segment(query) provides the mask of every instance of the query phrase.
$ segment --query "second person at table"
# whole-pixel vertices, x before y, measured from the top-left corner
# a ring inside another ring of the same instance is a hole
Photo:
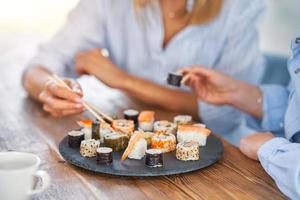
[[[263,10],[263,3],[259,0],[155,0],[81,0],[77,6],[71,11],[65,24],[57,34],[48,42],[42,45],[37,53],[31,61],[27,70],[24,74],[24,85],[29,94],[43,104],[46,111],[57,117],[65,116],[82,112],[83,108],[81,101],[82,93],[78,84],[71,80],[67,81],[78,92],[75,94],[48,82],[48,75],[54,72],[62,76],[76,76],[76,73],[93,75],[108,86],[119,89],[144,102],[170,110],[182,113],[198,115],[217,133],[230,134],[238,133],[245,135],[253,132],[242,125],[243,116],[238,110],[225,106],[211,106],[200,100],[198,101],[194,94],[187,91],[166,87],[165,80],[168,72],[173,72],[184,66],[200,65],[210,68],[217,69],[233,77],[252,83],[257,83],[264,71],[263,56],[259,50],[257,26]],[[110,58],[104,57],[100,52],[104,48],[110,52]],[[99,96],[104,95],[99,90]]]
[[[186,83],[193,88],[199,97],[209,103],[214,104],[222,105],[226,104],[237,108],[255,117],[261,126],[259,132],[241,139],[240,149],[244,154],[253,159],[259,160],[266,171],[275,181],[280,190],[291,199],[300,199],[300,161],[299,157],[300,151],[300,125],[299,121],[300,117],[299,111],[300,105],[300,32],[297,38],[292,41],[292,49],[293,55],[288,63],[288,68],[291,79],[289,88],[278,85],[263,85],[257,86],[233,79],[221,73],[214,70],[201,67],[187,68],[182,70],[185,74],[189,74],[189,81]],[[280,133],[280,137],[276,137],[268,131]]]

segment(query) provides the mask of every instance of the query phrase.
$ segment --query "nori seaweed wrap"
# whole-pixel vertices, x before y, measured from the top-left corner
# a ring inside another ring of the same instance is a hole
[[[113,150],[111,148],[107,147],[99,147],[97,150],[97,164],[104,165],[108,165],[112,163],[113,161],[113,153],[112,155]]]
[[[129,138],[127,135],[117,132],[114,133],[105,135],[104,138],[104,144],[107,148],[108,147],[112,148],[114,152],[120,151],[124,150],[128,146]]]
[[[162,167],[163,165],[163,152],[159,149],[149,149],[147,150],[146,151],[146,157],[145,162],[146,166],[155,168],[156,167]]]
[[[168,74],[167,83],[170,85],[177,86],[175,87],[180,87],[181,85],[181,81],[183,77],[183,75],[176,73],[172,73],[172,72]]]
[[[72,131],[68,132],[68,141],[69,147],[74,148],[79,148],[82,140],[84,140],[84,133],[80,131]]]

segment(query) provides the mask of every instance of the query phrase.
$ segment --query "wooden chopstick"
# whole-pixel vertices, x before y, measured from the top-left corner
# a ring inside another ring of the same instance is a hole
[[[104,113],[91,103],[86,102],[88,105],[89,106],[95,111],[99,114],[105,119],[109,121],[111,123],[113,120],[113,118],[112,118],[106,114]]]
[[[190,80],[188,79],[192,76],[188,74],[184,76],[181,81],[181,84],[185,84],[187,80]]]
[[[52,81],[53,81],[58,85],[67,89],[70,91],[74,92],[68,85],[55,74],[53,74],[53,75],[49,77]],[[91,108],[87,102],[83,100],[83,106],[95,117],[101,122],[105,122],[105,120],[95,111]],[[102,111],[101,113],[103,113]]]

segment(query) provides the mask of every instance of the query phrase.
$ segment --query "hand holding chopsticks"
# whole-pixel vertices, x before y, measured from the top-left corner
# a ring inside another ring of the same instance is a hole
[[[82,102],[84,107],[97,119],[102,122],[105,122],[106,119],[108,122],[112,122],[113,120],[113,119],[90,103],[87,102],[83,100]],[[58,85],[70,91],[74,92],[62,79],[55,74],[54,74],[48,78]]]

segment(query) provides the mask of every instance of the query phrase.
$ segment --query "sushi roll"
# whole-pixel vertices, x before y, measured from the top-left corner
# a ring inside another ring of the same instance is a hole
[[[191,125],[192,123],[192,116],[188,115],[177,115],[176,117],[175,115],[173,122],[174,120],[174,122],[177,126],[180,125]]]
[[[104,139],[105,135],[113,134],[115,133],[113,129],[111,128],[110,124],[106,123],[100,123],[100,134],[99,132],[100,136],[100,142],[103,143],[104,143]]]
[[[97,120],[96,120],[92,122],[92,130],[91,128],[92,134],[92,139],[100,140],[100,122]]]
[[[183,142],[196,142],[200,145],[198,146],[205,146],[206,144],[207,138],[211,132],[209,129],[201,127],[202,126],[186,125],[180,125],[178,126],[177,135],[177,139],[178,143]]]
[[[167,83],[170,85],[178,87],[182,86],[181,85],[181,83],[183,76],[182,74],[176,73],[170,72],[172,73],[168,73]]]
[[[126,134],[130,137],[133,132],[135,127],[134,126],[134,122],[131,120],[121,119],[117,119],[119,120],[114,120],[112,123],[112,127],[114,130],[119,131],[125,134]]]
[[[153,132],[146,132],[142,131],[142,134],[144,138],[147,142],[147,146],[151,146],[152,138],[154,134]]]
[[[138,159],[138,160],[142,159],[145,155],[145,153],[147,149],[147,143],[145,139],[143,137],[141,132],[137,131],[131,136],[128,146],[124,152],[121,158],[121,160],[125,160],[127,157],[131,159]]]
[[[82,140],[84,140],[84,133],[83,133],[80,131],[71,131],[69,132],[68,133],[68,141],[69,147],[74,148],[79,148]]]
[[[163,121],[156,121],[154,124],[154,132],[157,134],[170,133],[175,134],[176,132],[176,125],[173,123],[166,120],[161,120]]]
[[[182,143],[178,143],[176,147],[176,157],[178,160],[187,161],[192,161],[199,160],[200,153],[199,152],[199,146],[197,142],[180,142]]]
[[[135,126],[136,129],[138,126],[138,118],[139,112],[137,110],[129,109],[127,111],[126,109],[123,113],[124,115],[124,119],[131,120],[134,122]]]
[[[113,150],[111,148],[107,147],[99,147],[96,152],[97,156],[97,164],[104,165],[108,165],[112,163],[113,161],[113,153],[112,155]]]
[[[82,119],[84,120],[77,121],[77,123],[81,128],[81,132],[85,133],[84,134],[84,138],[85,140],[92,139],[92,125],[93,121],[90,119]]]
[[[146,155],[145,164],[146,166],[154,168],[159,167],[163,167],[163,152],[159,149],[150,149],[146,150]]]
[[[139,124],[139,128],[143,130],[144,131],[152,131],[153,129],[153,125],[155,118],[155,112],[153,111],[142,111],[139,115],[138,120]]]
[[[162,134],[154,134],[151,144],[151,148],[160,149],[164,153],[174,151],[176,148],[176,137],[171,133],[166,133]]]
[[[96,156],[96,151],[98,147],[99,149],[100,143],[100,141],[99,140],[91,139],[87,139],[89,140],[85,140],[81,141],[80,148],[80,154],[84,157],[92,157]]]
[[[113,132],[113,133],[105,135],[104,138],[104,144],[107,148],[108,147],[112,148],[114,152],[122,151],[122,150],[126,149],[127,145],[128,145],[129,137],[125,134],[118,132]]]

